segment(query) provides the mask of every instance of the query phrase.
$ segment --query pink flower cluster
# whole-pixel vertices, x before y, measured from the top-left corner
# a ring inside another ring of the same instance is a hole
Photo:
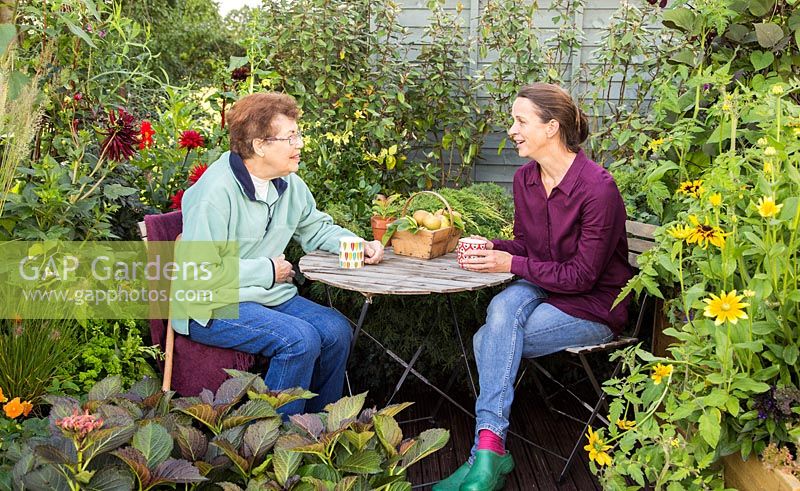
[[[79,439],[85,438],[87,434],[102,427],[104,423],[102,419],[92,414],[91,415],[87,409],[83,415],[76,408],[71,416],[61,418],[56,420],[56,425],[60,427],[65,433],[71,433]]]

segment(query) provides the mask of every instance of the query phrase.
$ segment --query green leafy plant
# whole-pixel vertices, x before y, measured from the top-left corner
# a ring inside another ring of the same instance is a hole
[[[690,5],[680,3],[663,12],[663,24],[676,35],[667,51],[672,62],[656,77],[651,88],[655,99],[645,118],[634,117],[614,130],[622,152],[632,152],[633,163],[625,163],[637,175],[652,213],[664,223],[656,233],[657,246],[640,257],[641,272],[632,279],[621,295],[645,290],[666,300],[666,310],[672,325],[663,332],[677,340],[669,350],[671,359],[657,359],[639,349],[623,354],[628,372],[606,388],[613,397],[611,418],[632,424],[594,431],[589,447],[594,452],[597,472],[605,487],[622,490],[631,482],[661,488],[705,489],[722,487],[718,458],[735,453],[745,458],[762,453],[769,442],[795,442],[798,436],[797,402],[788,402],[788,412],[773,412],[776,392],[795,391],[800,383],[797,361],[799,350],[796,333],[800,318],[796,264],[800,187],[798,168],[800,112],[796,96],[799,87],[785,61],[763,51],[786,41],[787,53],[797,53],[797,46],[789,42],[797,29],[788,3],[776,2],[773,10],[739,9],[736,2],[721,0]]]
[[[381,410],[363,409],[365,394],[344,398],[327,406],[323,413],[293,416],[285,425],[274,409],[299,398],[308,398],[314,395],[300,388],[271,392],[257,375],[229,369],[230,376],[214,394],[206,390],[198,397],[173,399],[173,392],[161,392],[159,381],[145,378],[124,394],[120,377],[108,377],[93,387],[84,404],[73,398],[50,396],[50,436],[46,439],[21,439],[14,443],[6,455],[15,461],[11,478],[14,485],[36,490],[55,487],[73,489],[150,489],[163,485],[216,482],[226,490],[263,486],[294,491],[357,485],[378,490],[410,490],[412,485],[404,479],[407,468],[444,446],[449,436],[447,431],[439,429],[425,431],[417,438],[405,439],[393,416],[410,404],[393,405]]]
[[[372,209],[373,215],[382,218],[393,218],[400,210],[397,200],[402,197],[398,192],[387,197],[386,195],[379,194],[372,200]]]
[[[51,382],[65,365],[69,364],[78,353],[80,348],[77,339],[77,329],[73,322],[68,320],[0,320],[0,386],[6,393],[37,404],[46,391]]]
[[[54,391],[58,392],[58,388],[66,389],[65,383],[70,382],[75,386],[70,390],[79,393],[86,392],[100,380],[109,376],[118,375],[122,377],[123,384],[128,385],[147,376],[154,377],[155,373],[148,361],[161,357],[159,348],[144,346],[138,322],[131,320],[126,321],[84,321],[80,328],[76,327],[75,334],[80,341],[78,355],[69,362],[62,365]]]

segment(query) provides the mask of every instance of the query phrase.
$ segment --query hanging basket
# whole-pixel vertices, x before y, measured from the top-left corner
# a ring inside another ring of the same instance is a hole
[[[424,259],[430,259],[441,256],[455,250],[462,231],[451,224],[450,226],[433,231],[421,228],[415,233],[404,230],[395,231],[391,238],[394,254],[416,257]],[[405,216],[412,200],[421,194],[431,194],[438,198],[445,206],[452,221],[452,210],[446,199],[438,193],[431,191],[421,191],[410,196],[404,206],[400,216]]]

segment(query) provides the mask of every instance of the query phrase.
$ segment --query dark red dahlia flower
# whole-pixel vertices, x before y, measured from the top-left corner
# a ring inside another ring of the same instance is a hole
[[[140,143],[139,148],[144,149],[153,146],[154,142],[153,137],[156,134],[150,122],[145,120],[146,121],[142,121],[140,129]]]
[[[237,82],[246,80],[250,75],[251,71],[249,66],[246,65],[235,69],[231,72],[231,76],[232,80],[237,81]]]
[[[182,202],[182,198],[185,192],[186,191],[182,189],[177,191],[174,195],[170,197],[171,204],[169,209],[177,210],[181,210]]]
[[[196,148],[203,147],[204,145],[204,140],[202,136],[196,131],[192,130],[184,130],[179,139],[179,147],[189,150]]]
[[[100,132],[106,136],[101,144],[101,155],[104,155],[108,160],[117,161],[129,160],[136,152],[136,148],[140,142],[138,133],[135,127],[135,118],[121,107],[115,112],[109,110],[109,117],[106,129]]]
[[[198,181],[202,176],[208,168],[208,164],[200,163],[191,169],[188,178],[190,185],[192,185]]]

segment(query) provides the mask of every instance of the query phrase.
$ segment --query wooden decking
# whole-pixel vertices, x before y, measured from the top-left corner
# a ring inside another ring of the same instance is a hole
[[[508,441],[508,449],[514,457],[516,468],[507,480],[505,491],[553,490],[564,491],[592,491],[602,489],[589,470],[586,452],[581,448],[567,475],[561,483],[556,482],[564,462],[519,440],[511,435]],[[416,435],[428,428],[441,427],[451,431],[451,439],[447,446],[410,469],[409,478],[415,489],[430,490],[431,484],[455,471],[467,458],[474,436],[474,420],[445,401],[434,423],[429,420],[413,421],[401,425],[405,435]],[[568,455],[582,426],[569,419],[550,412],[533,393],[522,392],[515,401],[512,411],[512,430],[524,435],[531,440],[562,455]],[[438,399],[435,394],[413,393],[404,390],[396,400],[416,401],[414,406],[397,417],[401,421],[404,416],[409,419],[430,415]]]

